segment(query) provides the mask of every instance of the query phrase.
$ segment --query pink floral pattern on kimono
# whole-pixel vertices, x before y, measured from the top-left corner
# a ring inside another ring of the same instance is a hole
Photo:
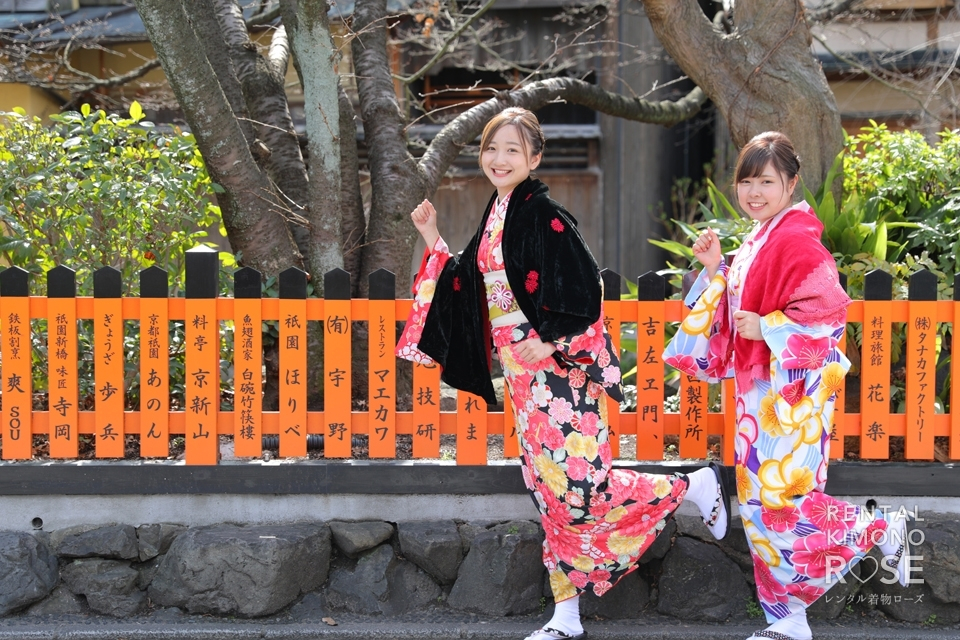
[[[514,412],[521,453],[523,479],[541,515],[545,536],[542,554],[556,602],[589,590],[600,597],[634,568],[682,501],[688,486],[687,476],[646,474],[624,469],[613,469],[605,389],[621,385],[619,360],[601,317],[583,332],[554,341],[555,355],[529,365],[516,354],[517,342],[539,337],[529,322],[491,327],[491,337],[501,365]],[[397,349],[398,356],[427,362],[416,348],[440,271],[450,254],[445,244],[439,241],[430,256],[417,290],[416,300]],[[477,262],[481,274],[503,270],[502,232],[507,200],[495,204],[479,243]],[[488,287],[488,305],[502,306],[510,289]]]
[[[433,359],[419,350],[418,346],[426,319],[436,288],[436,283],[444,266],[451,256],[448,247],[442,238],[438,239],[431,251],[423,272],[415,284],[415,299],[409,316],[396,348],[396,355],[401,358],[424,364],[434,364]]]
[[[745,392],[738,384],[736,394],[737,435],[735,442],[735,469],[739,510],[752,555],[759,602],[769,623],[803,610],[823,594],[886,533],[887,522],[854,505],[824,494],[830,442],[830,427],[836,394],[850,363],[838,348],[844,325],[805,326],[792,321],[779,310],[760,319],[762,337],[771,349],[770,380],[756,380]],[[734,337],[720,333],[716,314],[735,312],[739,306],[737,280],[728,280],[728,270],[723,266],[709,282],[703,273],[685,299],[691,313],[665,351],[665,361],[699,380],[715,382],[734,373],[725,348]],[[748,282],[748,273],[735,262],[729,272]]]

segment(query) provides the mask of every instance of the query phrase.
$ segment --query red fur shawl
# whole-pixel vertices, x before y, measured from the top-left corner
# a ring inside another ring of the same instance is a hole
[[[788,211],[773,229],[750,266],[741,298],[741,309],[756,313],[763,317],[777,310],[783,311],[788,318],[802,325],[841,324],[846,321],[846,309],[851,301],[840,285],[835,260],[821,242],[823,226],[809,205],[803,201]],[[726,309],[720,308],[717,313],[721,326],[718,336],[723,336],[728,343],[720,352],[731,356],[731,342],[735,345],[732,351],[737,386],[742,391],[750,390],[755,379],[769,380],[771,352],[766,342],[741,339],[734,340]]]

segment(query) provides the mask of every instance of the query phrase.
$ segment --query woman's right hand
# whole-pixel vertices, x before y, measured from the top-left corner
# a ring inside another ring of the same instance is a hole
[[[430,201],[426,199],[415,208],[411,214],[411,218],[416,228],[426,242],[426,249],[431,252],[440,236],[437,227],[437,214],[436,210]]]
[[[713,230],[708,227],[698,238],[692,246],[694,257],[699,260],[706,270],[710,280],[715,275],[723,258],[719,238]]]

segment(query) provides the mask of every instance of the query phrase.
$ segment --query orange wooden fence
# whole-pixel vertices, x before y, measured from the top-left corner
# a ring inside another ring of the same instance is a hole
[[[141,272],[140,297],[120,297],[120,273],[108,268],[95,272],[93,297],[76,297],[73,271],[61,266],[48,273],[48,296],[28,296],[27,272],[12,267],[0,273],[0,375],[2,382],[2,459],[31,459],[33,435],[47,435],[51,458],[77,458],[80,435],[94,436],[96,457],[112,458],[124,456],[124,434],[138,435],[141,457],[168,457],[170,436],[184,436],[187,464],[217,464],[219,436],[232,436],[236,456],[260,456],[263,435],[278,435],[280,457],[305,456],[308,434],[323,434],[325,458],[350,458],[352,435],[368,436],[370,458],[395,458],[397,434],[412,435],[413,458],[439,458],[441,434],[456,435],[457,464],[486,465],[488,435],[504,435],[504,456],[519,454],[509,399],[503,411],[490,411],[480,398],[459,392],[456,412],[441,412],[438,368],[414,366],[412,411],[396,411],[396,321],[406,318],[412,301],[393,299],[393,275],[381,270],[370,277],[370,299],[350,299],[350,276],[341,270],[325,275],[326,299],[306,299],[306,274],[293,268],[280,275],[280,298],[260,298],[260,274],[247,268],[237,272],[233,298],[218,297],[216,253],[195,249],[187,254],[186,298],[167,297],[167,274],[154,267]],[[950,460],[960,458],[960,413],[936,413],[936,372],[943,324],[952,327],[960,302],[937,301],[934,275],[919,271],[911,284],[910,300],[890,301],[890,275],[868,274],[865,301],[854,301],[848,322],[862,325],[859,413],[848,413],[839,400],[832,432],[831,458],[844,457],[844,437],[859,437],[861,459],[888,459],[892,437],[904,437],[907,460],[934,460],[936,436],[949,438],[945,449]],[[721,436],[723,461],[732,464],[736,430],[732,380],[723,382],[721,411],[709,410],[709,385],[685,379],[680,382],[680,413],[664,413],[664,367],[661,357],[667,324],[680,321],[685,312],[680,301],[664,301],[664,280],[650,273],[640,278],[638,300],[606,300],[606,323],[619,347],[622,325],[635,323],[637,342],[637,410],[622,412],[611,402],[610,417],[615,457],[619,457],[620,436],[636,436],[638,460],[663,460],[664,436],[678,436],[681,458],[706,458],[709,435]],[[307,325],[319,321],[324,327],[325,412],[307,411]],[[351,411],[351,323],[367,322],[369,367],[367,411]],[[262,322],[275,321],[279,329],[279,411],[262,410]],[[95,410],[78,410],[78,319],[94,323]],[[140,411],[124,411],[123,324],[139,322]],[[46,410],[32,409],[31,323],[46,319],[48,398]],[[906,413],[890,413],[890,353],[896,322],[905,324]],[[170,410],[169,326],[174,321],[185,323],[184,406]],[[233,379],[220,381],[220,322],[234,322]],[[220,411],[221,382],[233,389],[234,411]],[[608,298],[619,295],[620,275],[604,271]],[[950,407],[960,406],[960,392],[955,384],[949,391]],[[960,359],[948,361],[952,380],[960,373]]]

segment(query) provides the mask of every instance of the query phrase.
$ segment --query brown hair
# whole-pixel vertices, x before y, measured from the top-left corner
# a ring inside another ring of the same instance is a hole
[[[738,159],[735,172],[735,185],[743,179],[759,177],[768,163],[772,162],[776,171],[786,178],[788,182],[800,173],[800,161],[796,154],[793,144],[785,134],[773,130],[756,135],[741,149]]]
[[[531,157],[542,153],[545,143],[545,139],[542,129],[536,116],[533,112],[521,107],[509,107],[497,114],[486,124],[482,133],[480,147],[481,155],[499,129],[506,125],[515,125],[521,133],[521,142],[526,153]]]

